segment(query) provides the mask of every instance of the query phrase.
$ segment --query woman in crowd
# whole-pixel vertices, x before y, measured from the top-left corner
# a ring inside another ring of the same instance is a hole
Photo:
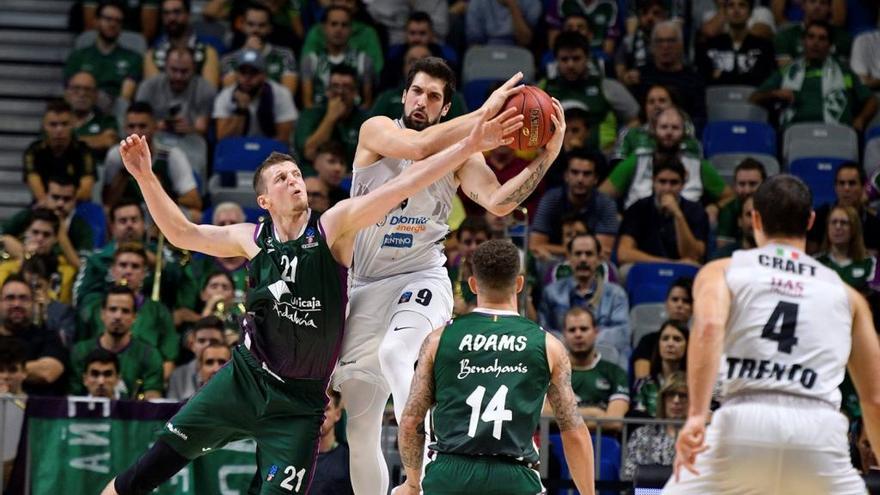
[[[634,387],[634,411],[651,416],[656,416],[661,405],[658,401],[658,391],[664,387],[674,373],[686,370],[686,355],[689,333],[686,326],[673,320],[667,320],[661,327],[658,342],[653,351],[650,363],[650,371],[648,376],[637,381]]]
[[[828,216],[825,238],[822,245],[822,254],[818,256],[817,260],[838,273],[842,280],[855,289],[867,295],[871,292],[871,286],[875,283],[877,260],[867,252],[864,243],[861,222],[857,210],[852,207],[839,205],[832,208]]]

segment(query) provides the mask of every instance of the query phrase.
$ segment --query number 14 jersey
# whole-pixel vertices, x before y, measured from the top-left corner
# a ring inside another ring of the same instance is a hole
[[[840,402],[839,386],[843,379],[851,348],[852,316],[850,302],[844,284],[837,274],[804,253],[787,245],[769,244],[761,248],[734,252],[726,274],[726,281],[732,295],[731,307],[724,344],[720,378],[723,397],[745,392],[777,392],[809,397],[826,401],[839,408]]]

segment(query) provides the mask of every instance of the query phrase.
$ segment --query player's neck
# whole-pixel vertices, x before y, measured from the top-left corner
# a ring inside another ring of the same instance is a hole
[[[508,299],[503,301],[495,299],[491,299],[484,297],[477,296],[477,307],[494,310],[507,311],[511,311],[516,312],[518,309],[516,294],[514,294]]]
[[[760,248],[772,244],[779,245],[783,245],[795,248],[803,252],[806,252],[806,238],[788,237],[772,237],[764,239],[764,242],[759,245]]]
[[[309,219],[309,209],[285,214],[276,215],[272,217],[273,223],[275,230],[275,234],[280,242],[285,242],[297,238],[305,225]]]

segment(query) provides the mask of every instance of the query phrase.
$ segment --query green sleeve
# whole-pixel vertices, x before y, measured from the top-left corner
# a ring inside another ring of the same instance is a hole
[[[621,195],[625,194],[635,174],[638,157],[634,155],[632,155],[619,162],[608,176],[608,180]]]
[[[132,71],[130,75],[135,81],[140,82],[142,79],[143,57],[136,53],[132,52],[130,54],[131,63],[134,65]]]
[[[188,263],[184,268],[180,282],[177,291],[175,309],[186,308],[195,310],[199,295],[200,289],[198,281],[194,272],[196,268],[194,267],[195,261]]]
[[[463,96],[460,92],[456,92],[453,94],[452,103],[449,111],[447,114],[446,119],[449,120],[468,113],[468,109],[465,101]]]
[[[853,83],[853,90],[857,103],[856,107],[860,109],[865,103],[873,94],[872,91],[863,84],[860,77],[859,77],[853,73],[850,73]]]
[[[166,307],[159,303],[152,305],[153,309],[152,314],[153,326],[158,333],[158,349],[163,361],[175,361],[178,356],[180,339],[174,327],[171,314]]]
[[[88,258],[84,266],[77,282],[78,285],[76,289],[77,297],[75,304],[76,307],[82,307],[85,299],[88,295],[95,295],[103,292],[106,281],[106,277],[109,263],[113,258],[106,255],[107,251],[103,250],[94,254]],[[113,251],[109,251],[111,257]]]
[[[719,210],[717,234],[719,238],[723,237],[731,239],[735,238],[739,203],[737,200],[730,202]]]
[[[74,217],[74,219],[79,221],[72,221],[71,225],[73,228],[68,229],[68,235],[74,248],[78,251],[90,251],[94,249],[94,233],[91,226],[85,221],[78,217]]]
[[[625,395],[628,399],[630,395],[628,378],[626,372],[618,366],[614,365],[610,374],[611,376],[613,395]]]
[[[394,90],[389,90],[381,93],[377,98],[370,112],[370,116],[385,116],[393,119],[401,116],[393,116],[393,96]],[[446,118],[449,119],[448,115]]]
[[[307,110],[302,113],[296,127],[294,140],[296,149],[300,159],[304,159],[304,150],[305,144],[309,137],[318,126],[323,115],[323,108],[318,107],[314,107]],[[322,114],[317,114],[318,110],[321,110]]]
[[[307,54],[317,52],[324,46],[324,39],[320,24],[316,24],[310,28],[306,36],[301,52],[300,61],[304,59]]]
[[[71,367],[69,377],[71,395],[85,395],[85,389],[82,378],[84,371],[84,365],[85,357],[89,351],[93,348],[92,342],[81,342],[72,348],[70,361]]]
[[[65,80],[67,80],[71,77],[78,72],[82,64],[82,50],[76,50],[69,56],[65,64],[63,74]]]
[[[774,38],[774,44],[775,52],[777,57],[783,55],[791,57],[794,57],[795,54],[791,47],[792,45],[792,35],[796,36],[795,32],[796,28],[791,26],[790,28],[781,30]]]
[[[782,74],[781,70],[777,70],[767,79],[758,87],[756,91],[768,91],[781,88],[782,79]]]
[[[2,228],[2,233],[5,235],[9,235],[17,238],[19,235],[23,234],[27,227],[28,222],[32,213],[30,209],[25,208],[20,211],[3,223]]]
[[[353,32],[350,46],[367,54],[370,58],[373,64],[373,68],[376,75],[381,74],[384,63],[384,57],[379,39],[375,30],[370,26],[359,21],[355,21],[352,28]]]
[[[76,341],[85,341],[97,337],[101,330],[99,315],[99,310],[102,303],[103,295],[100,291],[85,295],[77,310],[77,332]]]
[[[145,367],[143,371],[143,391],[157,391],[164,394],[164,386],[163,363],[162,357],[156,349],[146,346],[150,350],[145,357]]]
[[[629,157],[633,152],[635,147],[634,142],[634,133],[632,128],[625,133],[619,148],[617,156],[624,158]]]
[[[721,196],[727,184],[708,160],[702,160],[701,165],[701,177],[703,185],[704,193],[708,195],[713,201],[717,201]]]

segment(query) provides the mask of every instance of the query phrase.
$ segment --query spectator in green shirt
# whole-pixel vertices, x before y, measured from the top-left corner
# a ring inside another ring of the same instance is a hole
[[[99,28],[102,8],[105,4],[113,4],[124,13],[124,21],[121,26],[127,30],[141,33],[148,42],[154,38],[157,33],[159,17],[158,0],[128,0],[124,3],[118,0],[84,0],[82,3],[84,30],[90,30]]]
[[[657,149],[656,140],[651,130],[651,122],[661,111],[673,106],[680,106],[675,95],[667,87],[657,84],[650,87],[646,92],[639,117],[642,124],[637,127],[626,127],[622,129],[618,137],[618,142],[612,156],[613,161],[621,160],[636,154],[649,154]],[[685,137],[681,144],[681,152],[696,157],[702,157],[702,150],[700,142],[695,137],[695,131],[692,120],[688,119],[685,123]]]
[[[826,236],[823,241],[822,248],[823,253],[815,258],[821,263],[838,273],[842,280],[855,289],[867,295],[872,291],[872,285],[877,283],[877,259],[868,253],[864,243],[859,212],[854,207],[838,205],[832,208],[827,218]]]
[[[98,162],[102,161],[108,149],[119,141],[118,124],[115,118],[111,115],[103,113],[96,105],[97,101],[97,83],[93,75],[87,72],[78,72],[68,80],[65,92],[65,100],[71,105],[73,118],[74,134],[78,139],[91,149],[94,159]]]
[[[350,35],[348,41],[348,46],[357,51],[366,54],[372,62],[376,74],[381,73],[384,63],[383,49],[377,31],[371,24],[361,19],[358,10],[358,2],[354,0],[336,0],[329,2],[332,6],[342,8],[348,11],[351,19],[350,26]],[[323,23],[313,25],[306,35],[302,50],[302,58],[305,59],[308,54],[323,52],[327,49],[329,36],[324,28]],[[329,12],[329,8],[325,13]]]
[[[121,286],[112,286],[106,294],[101,294],[98,312],[102,327],[101,334],[76,344],[71,354],[71,392],[75,395],[81,395],[86,392],[83,381],[86,368],[87,356],[95,349],[104,349],[116,355],[120,365],[121,386],[119,392],[120,397],[131,399],[148,399],[161,398],[164,386],[162,358],[156,348],[136,337],[133,333],[136,311],[136,295],[130,288]]]
[[[745,200],[752,195],[766,178],[766,172],[762,164],[753,158],[746,158],[737,165],[734,171],[734,190],[736,197],[721,208],[719,215],[717,234],[717,244],[719,248],[732,244],[738,244],[742,237],[742,232],[739,227],[739,219]]]
[[[803,40],[807,26],[814,22],[820,22],[829,23],[829,38],[831,42],[831,52],[842,62],[848,61],[852,45],[852,36],[844,29],[830,24],[832,16],[832,0],[803,0],[804,15],[803,22],[795,24],[778,32],[774,40],[777,63],[783,67],[804,55],[805,45]]]
[[[712,255],[712,259],[717,259],[732,256],[735,251],[743,249],[754,249],[757,245],[754,236],[752,217],[752,212],[754,208],[753,197],[750,195],[742,199],[740,212],[737,218],[737,228],[740,233],[739,237],[735,242],[726,244],[717,248]]]
[[[100,347],[96,347],[85,357],[85,371],[81,378],[89,397],[115,399],[120,399],[118,387],[121,385],[119,360],[114,353]]]
[[[97,38],[95,44],[72,52],[66,62],[64,70],[65,81],[81,70],[95,75],[99,89],[103,94],[102,108],[110,108],[114,99],[120,97],[130,102],[134,95],[137,83],[142,77],[142,56],[119,45],[118,41],[126,14],[118,3],[105,2],[100,4],[97,10]]]
[[[753,103],[766,106],[780,102],[784,107],[779,124],[784,128],[791,124],[801,122],[819,122],[848,125],[861,133],[877,111],[877,100],[870,91],[850,69],[831,56],[832,27],[825,21],[811,21],[803,31],[804,53],[765,81],[751,97]]]

